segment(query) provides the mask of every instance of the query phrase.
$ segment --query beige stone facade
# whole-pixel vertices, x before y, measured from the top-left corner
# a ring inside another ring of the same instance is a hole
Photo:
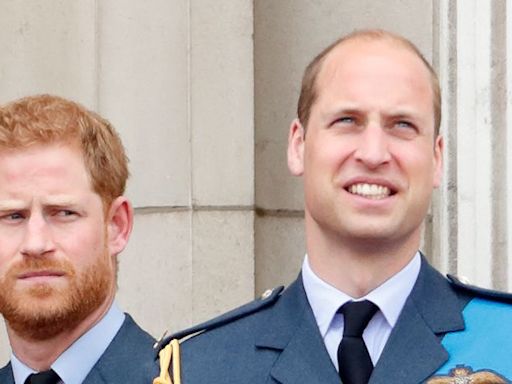
[[[463,274],[478,284],[512,290],[512,237],[512,205],[506,199],[512,195],[512,141],[508,127],[512,109],[512,7],[504,0],[278,0],[156,0],[149,2],[130,0],[2,0],[0,7],[0,102],[35,93],[51,93],[77,100],[108,118],[119,129],[131,160],[131,176],[128,193],[137,211],[133,236],[128,249],[121,255],[118,302],[156,337],[165,329],[173,331],[253,299],[268,287],[289,283],[298,273],[304,253],[301,181],[288,175],[285,153],[288,126],[294,115],[302,70],[313,55],[342,34],[361,28],[386,28],[412,39],[439,71],[444,96],[442,129],[446,142],[445,181],[435,198],[425,229],[423,248],[436,266],[446,272]],[[8,360],[9,350],[5,333],[0,333],[0,361]]]

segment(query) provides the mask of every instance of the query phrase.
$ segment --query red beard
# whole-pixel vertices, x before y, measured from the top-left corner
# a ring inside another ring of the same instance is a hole
[[[111,290],[115,280],[113,262],[105,249],[103,256],[94,263],[78,274],[72,264],[67,260],[60,261],[45,257],[35,258],[26,258],[21,262],[12,266],[0,280],[0,312],[4,317],[11,329],[20,336],[28,339],[41,340],[47,340],[64,331],[75,327],[104,302]],[[55,270],[64,273],[65,284],[54,284],[43,282],[39,284],[33,284],[29,287],[21,287],[17,278],[20,274],[41,270]]]

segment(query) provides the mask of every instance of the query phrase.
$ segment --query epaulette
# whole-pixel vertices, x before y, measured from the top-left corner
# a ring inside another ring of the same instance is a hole
[[[480,287],[470,284],[466,281],[453,275],[448,274],[447,277],[451,284],[457,289],[473,295],[479,297],[508,303],[512,303],[512,293],[488,289]]]
[[[210,320],[197,325],[175,333],[165,337],[165,334],[154,346],[156,354],[155,359],[160,358],[160,376],[154,379],[153,384],[181,384],[180,371],[180,359],[179,344],[181,340],[185,340],[189,338],[220,327],[250,315],[274,304],[278,299],[284,287],[280,286],[271,290],[266,291],[257,299],[233,310]],[[173,378],[170,378],[169,369],[172,362],[172,372]]]

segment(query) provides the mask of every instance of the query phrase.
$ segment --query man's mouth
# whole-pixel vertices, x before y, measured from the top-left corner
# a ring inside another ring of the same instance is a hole
[[[362,183],[358,183],[348,186],[346,189],[349,193],[373,200],[378,200],[386,198],[394,194],[394,192],[389,188],[385,186],[376,184]]]
[[[22,280],[45,278],[59,277],[64,276],[64,273],[59,271],[47,270],[43,270],[39,271],[33,271],[25,272],[19,275],[18,278]]]

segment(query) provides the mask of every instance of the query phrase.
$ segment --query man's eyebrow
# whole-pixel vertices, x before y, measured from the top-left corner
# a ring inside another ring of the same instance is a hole
[[[359,115],[364,113],[363,109],[357,106],[353,105],[348,105],[346,106],[341,106],[328,109],[321,113],[321,119],[325,120],[329,120],[335,117],[339,117],[339,116],[347,114],[348,115]]]
[[[420,112],[413,108],[399,108],[401,109],[392,110],[383,114],[387,117],[409,117],[416,118],[420,117]]]
[[[79,202],[77,198],[75,197],[70,196],[66,195],[59,195],[55,196],[50,196],[41,200],[43,205],[52,206],[74,206],[78,204]]]
[[[361,107],[355,104],[348,104],[348,103],[345,105],[340,105],[332,107],[325,111],[325,115],[336,115],[346,113],[360,113],[364,111],[364,108]]]
[[[27,205],[27,203],[21,200],[17,200],[11,199],[13,200],[0,200],[0,211],[6,211],[21,210],[26,209]]]

